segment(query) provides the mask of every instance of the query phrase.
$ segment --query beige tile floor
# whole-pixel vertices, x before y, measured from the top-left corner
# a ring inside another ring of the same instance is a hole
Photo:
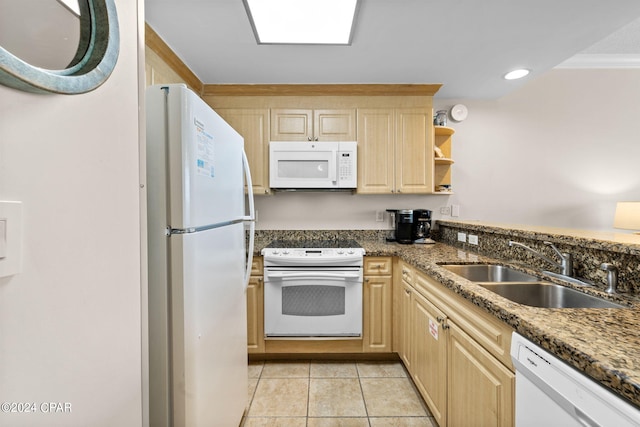
[[[242,427],[438,427],[431,416],[400,362],[278,362],[269,361],[249,363],[249,405],[242,423]]]

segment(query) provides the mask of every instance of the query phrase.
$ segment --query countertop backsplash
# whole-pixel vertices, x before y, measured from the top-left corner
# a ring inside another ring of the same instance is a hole
[[[550,241],[562,252],[567,252],[573,254],[574,276],[594,282],[599,289],[606,289],[606,272],[600,269],[601,263],[610,263],[616,266],[619,272],[617,291],[640,297],[640,238],[632,235],[601,233],[539,227],[512,226],[477,222],[451,221],[438,221],[438,241],[456,247],[483,255],[543,270],[559,272],[557,268],[523,249],[509,246],[507,241],[512,240],[526,245],[552,259],[557,260],[558,256],[543,241]],[[478,236],[478,246],[458,241],[458,232]]]

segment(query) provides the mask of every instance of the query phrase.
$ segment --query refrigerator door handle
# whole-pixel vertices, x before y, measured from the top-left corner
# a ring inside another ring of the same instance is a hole
[[[249,216],[244,218],[245,222],[249,222],[249,238],[247,262],[244,278],[244,288],[246,293],[252,268],[254,247],[255,221],[255,211],[252,184],[252,180],[248,160],[246,154],[243,148],[243,156],[242,158],[247,188],[247,194],[249,205]]]

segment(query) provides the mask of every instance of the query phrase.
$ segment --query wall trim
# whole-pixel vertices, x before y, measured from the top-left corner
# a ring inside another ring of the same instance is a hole
[[[202,94],[204,85],[203,83],[190,69],[175,53],[154,30],[150,27],[148,23],[145,23],[145,44],[152,50],[178,74],[182,78],[193,88],[196,89],[198,94]]]
[[[640,68],[640,54],[578,54],[561,63],[554,68],[559,69],[631,69]]]
[[[350,96],[433,96],[440,88],[442,84],[205,84],[202,94],[204,96]]]

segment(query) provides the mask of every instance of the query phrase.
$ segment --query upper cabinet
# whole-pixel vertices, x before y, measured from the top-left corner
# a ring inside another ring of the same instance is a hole
[[[430,108],[397,108],[393,109],[359,109],[357,121],[358,127],[358,185],[357,192],[361,194],[388,194],[392,193],[425,194],[433,192],[433,147],[432,116]]]
[[[274,141],[354,141],[356,137],[356,109],[271,109],[271,124],[270,139]]]
[[[268,148],[268,131],[269,109],[228,109],[222,108],[216,110],[235,130],[243,136],[245,149],[251,172],[253,188],[253,194],[257,195],[270,193],[269,181]]]
[[[442,126],[434,126],[434,192],[439,193],[450,193],[452,189],[451,185],[452,181],[451,176],[451,166],[454,162],[451,157],[452,137],[455,131],[453,128]]]

